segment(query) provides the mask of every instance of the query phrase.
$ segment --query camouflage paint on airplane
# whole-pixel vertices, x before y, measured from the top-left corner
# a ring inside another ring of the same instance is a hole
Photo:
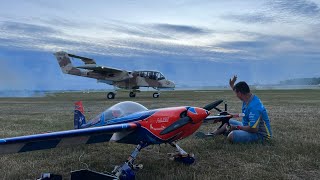
[[[135,92],[139,92],[139,87],[152,87],[158,91],[152,94],[154,98],[158,98],[160,94],[160,89],[168,88],[169,89],[174,89],[175,85],[172,81],[166,79],[161,72],[157,71],[128,71],[115,68],[108,67],[102,66],[97,65],[95,61],[92,59],[71,54],[61,51],[54,53],[57,59],[63,73],[97,79],[97,81],[111,85],[122,89],[126,89],[130,90],[129,97],[135,97]],[[84,65],[75,67],[72,63],[70,58],[74,58],[79,59],[84,62]],[[107,96],[109,100],[115,98],[115,92],[109,92]]]

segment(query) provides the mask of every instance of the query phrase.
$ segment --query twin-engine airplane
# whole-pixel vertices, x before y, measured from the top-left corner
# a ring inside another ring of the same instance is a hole
[[[160,89],[175,89],[175,84],[171,81],[166,79],[162,73],[157,71],[128,71],[109,67],[101,66],[97,65],[93,59],[88,58],[66,53],[66,52],[61,51],[54,53],[56,57],[63,73],[97,79],[97,81],[111,85],[122,89],[126,89],[130,91],[129,97],[136,97],[136,92],[140,92],[139,89],[141,87],[151,87],[158,91],[153,94],[153,98],[158,98],[160,95]],[[84,62],[84,66],[73,67],[70,57],[73,58],[79,59]],[[107,97],[109,99],[114,99],[117,91],[112,92],[108,92]]]
[[[133,144],[137,145],[135,149],[124,164],[120,166],[116,166],[113,172],[114,176],[120,178],[135,178],[134,170],[138,170],[140,166],[135,165],[134,162],[140,150],[150,145],[167,143],[175,147],[178,153],[174,154],[173,158],[178,161],[188,164],[192,164],[195,160],[193,156],[188,153],[178,146],[176,142],[191,135],[200,127],[203,122],[210,121],[222,121],[230,119],[233,115],[227,113],[223,113],[213,116],[209,116],[211,109],[221,110],[215,107],[222,103],[222,99],[209,104],[202,108],[186,106],[165,108],[149,110],[142,105],[131,101],[120,102],[112,106],[88,122],[84,115],[84,110],[81,101],[75,103],[74,118],[74,130],[47,133],[0,139],[0,154],[9,153],[16,153],[60,147],[70,145],[99,143],[113,141],[120,143]]]

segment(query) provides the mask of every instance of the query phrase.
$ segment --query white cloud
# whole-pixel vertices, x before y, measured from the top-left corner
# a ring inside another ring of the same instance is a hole
[[[40,1],[35,0],[27,1],[14,0],[2,2],[0,9],[0,48],[18,48],[25,50],[43,51],[52,53],[60,50],[94,56],[99,55],[116,59],[121,58],[143,59],[137,67],[148,67],[157,63],[164,67],[171,61],[177,61],[181,73],[188,72],[190,67],[183,64],[189,61],[191,66],[198,64],[224,63],[233,68],[232,63],[241,62],[249,67],[251,63],[265,62],[271,64],[280,61],[290,62],[293,54],[295,61],[313,61],[320,57],[319,28],[319,3],[314,1],[296,0],[291,5],[289,1],[279,0],[269,1],[265,0],[261,1],[252,0],[244,1],[233,0],[227,1],[194,0],[178,1],[110,1],[98,0],[93,2],[81,0],[57,1]],[[154,62],[146,65],[144,59],[149,59]],[[257,73],[263,73],[255,70],[254,76],[261,77]],[[259,67],[259,64],[251,68]],[[224,75],[228,75],[227,69]]]

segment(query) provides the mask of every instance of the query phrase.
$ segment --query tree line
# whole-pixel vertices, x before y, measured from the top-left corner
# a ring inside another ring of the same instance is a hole
[[[316,77],[312,78],[300,78],[292,79],[281,81],[280,82],[281,85],[319,85],[320,83],[320,78],[315,78]]]

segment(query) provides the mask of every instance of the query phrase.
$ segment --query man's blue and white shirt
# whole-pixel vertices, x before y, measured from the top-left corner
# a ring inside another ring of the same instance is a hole
[[[257,133],[268,139],[271,138],[272,134],[269,117],[268,116],[267,111],[260,100],[256,95],[252,95],[251,99],[247,105],[244,101],[242,107],[242,111],[245,115],[242,120],[243,125],[245,126],[249,126],[252,128],[258,128],[258,132]]]

